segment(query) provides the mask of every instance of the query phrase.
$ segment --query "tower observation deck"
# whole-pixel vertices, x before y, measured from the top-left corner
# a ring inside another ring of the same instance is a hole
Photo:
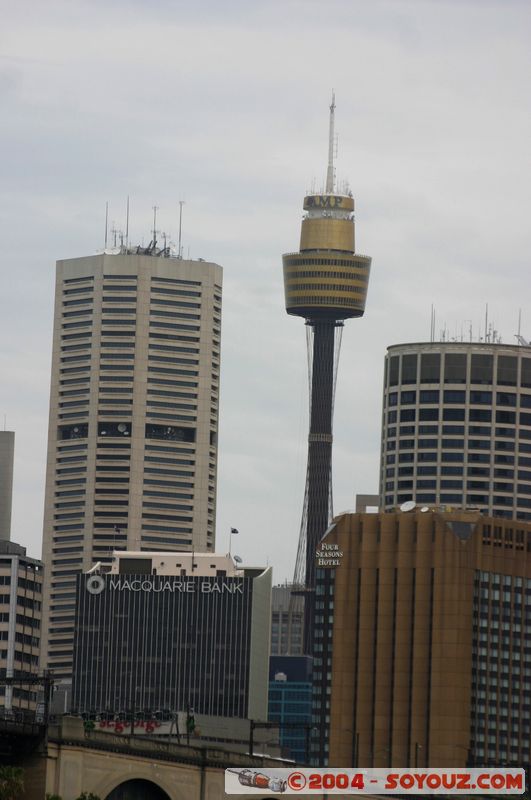
[[[332,431],[334,396],[342,328],[346,319],[364,315],[371,262],[371,258],[355,253],[354,199],[347,185],[336,190],[334,151],[335,98],[333,94],[330,110],[328,161],[325,189],[321,193],[307,195],[304,200],[305,215],[302,222],[299,252],[283,255],[283,266],[286,312],[306,319],[310,386],[310,422],[306,487],[294,582],[305,589],[305,652],[311,652],[315,579],[315,551],[320,540],[328,527],[332,514]]]

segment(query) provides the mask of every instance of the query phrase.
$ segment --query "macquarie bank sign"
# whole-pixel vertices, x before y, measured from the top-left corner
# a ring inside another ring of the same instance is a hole
[[[91,595],[98,595],[105,591],[116,592],[132,592],[164,594],[181,594],[244,595],[244,582],[240,581],[215,579],[211,581],[199,578],[185,580],[179,579],[159,577],[154,579],[146,576],[130,576],[126,578],[119,576],[108,576],[92,575],[86,581],[85,588]]]

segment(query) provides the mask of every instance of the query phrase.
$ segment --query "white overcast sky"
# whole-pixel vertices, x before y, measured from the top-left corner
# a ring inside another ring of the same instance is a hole
[[[531,228],[531,3],[527,0],[242,0],[183,2],[175,0],[21,0],[3,4],[0,34],[0,185],[1,263],[0,411],[17,434],[12,538],[40,556],[48,412],[55,259],[90,255],[103,245],[105,201],[118,228],[123,225],[126,195],[130,194],[132,239],[149,238],[152,205],[159,205],[159,226],[177,237],[179,199],[184,199],[184,254],[219,262],[224,268],[224,293],[217,550],[226,551],[230,526],[240,529],[232,548],[248,562],[273,564],[277,582],[292,576],[305,481],[308,406],[304,323],[284,311],[281,254],[298,249],[303,196],[314,178],[321,182],[326,168],[328,108],[332,86],[337,91],[338,177],[348,178],[356,200],[357,250],[373,257],[366,316],[345,326],[336,398],[334,468],[335,510],[353,508],[355,493],[377,492],[383,359],[388,344],[429,339],[431,303],[436,304],[438,332],[445,322],[452,337],[473,323],[475,335],[483,323],[485,303],[505,342],[513,342],[521,307],[523,334],[531,338],[530,278]]]

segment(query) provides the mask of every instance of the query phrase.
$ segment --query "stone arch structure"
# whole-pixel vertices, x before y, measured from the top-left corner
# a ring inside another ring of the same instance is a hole
[[[128,779],[117,786],[102,800],[171,800],[170,796],[157,784],[150,780],[143,778],[137,778],[135,779]]]
[[[178,781],[170,779],[170,775],[152,774],[150,769],[142,769],[143,764],[140,769],[129,771],[120,775],[113,774],[108,776],[100,782],[98,786],[92,789],[102,800],[186,800],[186,796],[177,787]]]

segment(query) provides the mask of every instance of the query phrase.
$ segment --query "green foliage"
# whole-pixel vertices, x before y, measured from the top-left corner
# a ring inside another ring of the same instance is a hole
[[[47,793],[45,799],[46,800],[62,800],[62,799],[59,795],[55,794],[51,794]]]
[[[24,788],[24,772],[22,768],[16,767],[5,766],[0,768],[0,800],[19,800]]]

